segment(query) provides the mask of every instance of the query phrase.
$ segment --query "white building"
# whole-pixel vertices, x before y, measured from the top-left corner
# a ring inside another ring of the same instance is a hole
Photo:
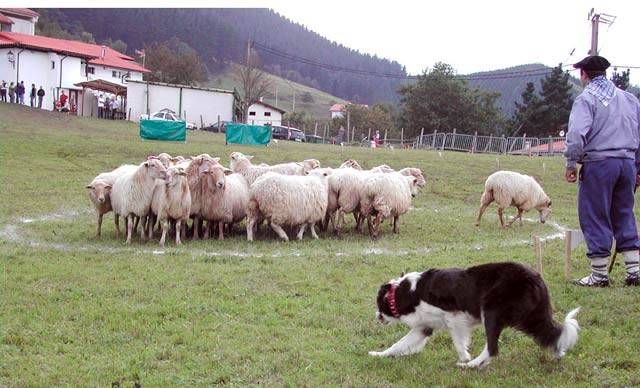
[[[0,32],[15,32],[24,34],[35,35],[35,26],[40,15],[36,12],[26,8],[0,8]]]
[[[200,87],[134,80],[130,80],[127,84],[127,104],[130,111],[130,120],[138,122],[142,114],[151,114],[165,108],[169,109],[177,113],[183,119],[195,123],[197,127],[205,127],[217,122],[218,118],[222,121],[236,121],[241,112],[239,95],[234,91]]]
[[[330,109],[331,119],[337,118],[344,117],[344,113],[346,109],[346,107],[344,104],[340,104],[336,103],[337,104],[332,105]]]
[[[29,94],[33,83],[38,89],[41,85],[45,92],[43,108],[51,111],[62,90],[68,96],[72,112],[82,112],[87,116],[92,112],[97,113],[97,100],[93,93],[84,95],[83,88],[76,85],[83,82],[100,79],[122,85],[128,80],[142,80],[142,76],[147,70],[135,62],[133,58],[105,46],[15,32],[0,32],[0,80],[7,83],[24,81],[26,90],[25,103],[29,105]],[[2,15],[6,17],[11,14],[5,9],[1,9]],[[37,16],[31,18],[33,30]],[[13,23],[12,28],[18,23]]]
[[[271,105],[261,101],[253,104],[249,107],[247,123],[251,124],[260,125],[273,125],[278,126],[282,125],[282,116],[286,111],[277,107]]]

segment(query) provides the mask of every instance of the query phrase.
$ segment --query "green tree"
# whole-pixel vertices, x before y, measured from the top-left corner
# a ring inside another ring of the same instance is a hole
[[[108,38],[108,39],[102,42],[102,44],[111,48],[121,53],[126,53],[127,48],[127,44],[121,40],[118,40],[120,39],[114,41],[110,38]]]
[[[415,83],[403,86],[399,90],[402,110],[400,117],[400,125],[405,128],[405,135],[412,136],[418,135],[423,127],[427,131],[451,132],[455,129],[462,133],[472,133],[476,131],[483,134],[496,133],[502,125],[499,109],[495,107],[495,101],[500,95],[496,93],[485,93],[475,89],[470,89],[465,81],[456,75],[455,71],[450,65],[443,63],[436,63],[431,71],[424,71]]]
[[[616,86],[617,87],[623,90],[627,90],[629,88],[630,84],[630,69],[624,70],[619,73],[617,68],[614,68],[614,71],[612,75],[611,80]]]
[[[521,102],[515,102],[515,111],[509,122],[510,134],[511,136],[515,136],[521,133],[531,134],[540,132],[540,115],[541,101],[535,90],[535,86],[533,82],[528,82],[521,96]]]
[[[160,43],[156,43],[145,47],[146,59],[145,65],[152,73],[145,75],[147,80],[179,84],[194,85],[208,80],[208,72],[197,53],[185,43],[174,39]]]
[[[541,136],[554,135],[561,129],[566,129],[573,102],[573,89],[568,71],[562,71],[562,65],[560,64],[553,68],[550,74],[541,79],[541,95],[540,114],[539,121],[540,125],[534,133],[526,133],[530,136]]]

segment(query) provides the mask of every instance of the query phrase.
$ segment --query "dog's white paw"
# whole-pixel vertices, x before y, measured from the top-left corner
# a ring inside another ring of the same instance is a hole
[[[376,357],[385,357],[385,356],[384,352],[370,351],[367,353],[371,356]]]
[[[468,363],[466,362],[460,361],[456,363],[457,366],[461,368],[466,368],[468,367]]]

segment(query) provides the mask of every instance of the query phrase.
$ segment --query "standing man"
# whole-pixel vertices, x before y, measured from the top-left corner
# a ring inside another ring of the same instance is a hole
[[[24,105],[24,97],[26,90],[25,86],[24,85],[24,81],[21,81],[19,85],[17,85],[16,89],[16,93],[18,97],[18,103],[22,105]]]
[[[31,107],[35,107],[36,98],[37,94],[37,91],[34,83],[32,86],[30,94],[30,105]]]
[[[0,101],[3,102],[7,102],[7,86],[5,81],[3,80],[0,84]]]
[[[17,102],[16,99],[16,87],[15,87],[13,82],[10,82],[9,88],[8,89],[8,93],[10,101],[10,103],[13,103]]]
[[[45,95],[45,92],[42,86],[41,85],[38,91],[37,90],[38,104],[38,108],[42,108],[43,99]]]
[[[640,246],[633,209],[635,188],[640,179],[637,172],[640,165],[640,103],[636,97],[616,87],[606,76],[606,70],[611,64],[602,56],[589,56],[574,65],[580,72],[581,81],[585,87],[583,92],[575,99],[570,116],[565,155],[567,161],[565,177],[570,184],[579,180],[578,197],[578,209],[580,225],[588,248],[587,256],[591,259],[592,274],[575,281],[576,285],[591,287],[609,287],[609,279],[607,270],[612,242],[615,237],[617,251],[622,253],[627,274],[625,283],[629,286],[640,286],[639,265],[639,250]],[[578,175],[576,168],[577,163],[582,164]]]

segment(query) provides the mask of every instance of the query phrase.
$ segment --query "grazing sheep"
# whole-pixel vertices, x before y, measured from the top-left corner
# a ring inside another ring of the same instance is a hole
[[[362,170],[362,168],[358,162],[356,160],[352,159],[346,159],[340,166],[339,168],[352,168],[358,170]]]
[[[133,216],[146,217],[150,208],[156,179],[166,179],[166,169],[158,159],[151,158],[142,163],[134,171],[128,171],[117,177],[113,185],[111,192],[111,202],[114,213],[127,218],[127,243],[131,242],[133,223]],[[144,236],[145,229],[142,227],[141,239],[144,240]]]
[[[518,211],[516,216],[506,226],[510,226],[516,219],[520,219],[520,223],[522,226],[522,214],[533,208],[539,211],[540,222],[544,223],[550,212],[551,201],[542,188],[531,176],[529,176],[510,171],[498,171],[489,176],[485,183],[485,189],[481,199],[479,213],[475,225],[478,226],[484,212],[491,202],[496,201],[498,208],[498,213],[501,226],[505,227],[503,215],[504,209],[514,205]]]
[[[138,167],[134,165],[123,165],[110,172],[102,173],[95,177],[86,187],[88,190],[89,197],[96,210],[97,218],[97,231],[96,236],[101,237],[101,227],[103,215],[111,211],[112,207],[110,197],[112,187],[117,177],[125,172],[134,170]],[[120,231],[119,228],[119,217],[116,213],[114,216],[114,222],[116,229],[116,238],[119,238]]]
[[[398,218],[409,210],[411,203],[411,199],[417,195],[418,189],[418,178],[411,176],[407,176],[395,172],[391,173],[375,173],[366,178],[361,190],[361,201],[360,205],[361,217],[367,217],[370,236],[376,239],[379,233],[379,227],[383,220],[387,218],[392,218],[393,230],[394,233],[399,233]],[[372,223],[371,217],[376,216]]]
[[[426,184],[426,180],[422,172],[419,168],[408,167],[400,170],[398,172],[403,175],[408,176],[412,176],[416,178],[417,178],[417,186],[421,188],[425,186]]]
[[[249,195],[249,203],[247,209],[247,241],[253,241],[254,229],[258,221],[262,218],[269,220],[272,228],[283,240],[288,241],[288,236],[282,228],[283,225],[296,226],[301,226],[296,239],[301,240],[307,225],[310,227],[313,238],[318,239],[315,229],[315,223],[321,221],[326,213],[328,197],[328,189],[327,176],[331,173],[327,170],[315,169],[305,176],[291,176],[272,173],[267,173],[257,179],[250,188]]]
[[[203,192],[202,193],[202,217],[209,222],[205,235],[208,237],[211,223],[217,223],[218,229],[218,238],[223,241],[224,235],[223,231],[225,223],[230,225],[242,221],[246,216],[246,210],[249,199],[249,187],[246,181],[242,175],[234,173],[230,170],[218,165],[209,168],[203,171],[201,176]]]
[[[159,245],[164,246],[166,236],[170,221],[175,221],[176,245],[181,245],[181,235],[184,229],[184,223],[189,219],[191,202],[191,197],[189,187],[185,170],[180,167],[170,167],[167,171],[166,180],[163,184],[156,186],[154,196],[158,195],[160,202],[157,214],[162,228],[162,234]],[[152,224],[150,229],[153,229]]]
[[[335,170],[328,176],[328,204],[326,216],[322,225],[324,230],[328,229],[328,225],[329,221],[333,224],[336,234],[340,235],[342,231],[342,227],[344,223],[344,215],[348,213],[353,213],[356,223],[356,230],[361,231],[361,220],[359,216],[359,212],[361,188],[366,177],[372,174],[368,171],[363,171],[352,168],[340,168]]]
[[[234,172],[243,175],[250,187],[256,179],[267,172],[273,172],[285,175],[304,175],[312,170],[320,167],[320,162],[315,159],[310,159],[306,160],[301,163],[287,163],[268,166],[253,165],[250,160],[254,157],[250,155],[245,155],[239,152],[233,152],[230,156],[230,169]]]

